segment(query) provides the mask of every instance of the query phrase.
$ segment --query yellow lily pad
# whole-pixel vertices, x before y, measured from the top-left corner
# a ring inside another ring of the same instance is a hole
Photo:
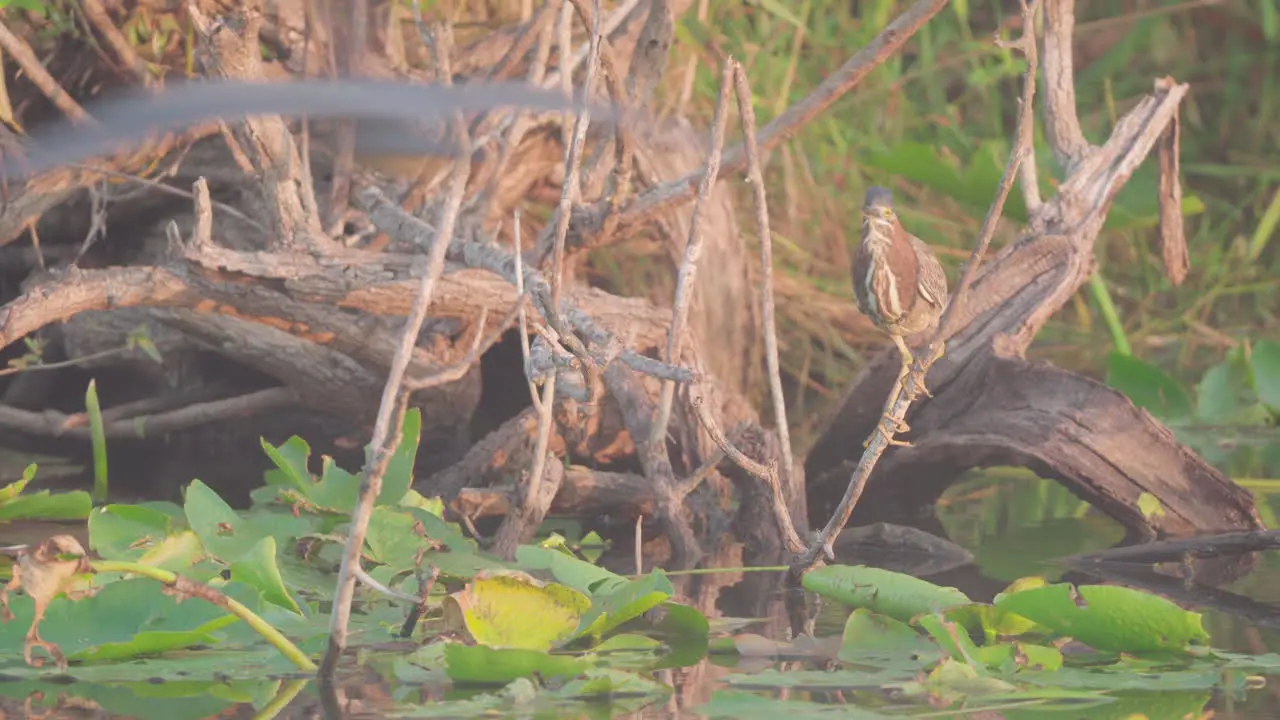
[[[582,617],[590,607],[591,601],[586,595],[570,587],[556,583],[544,583],[524,573],[511,571],[498,571],[479,575],[462,590],[446,597],[444,611],[447,617],[459,618],[477,643],[495,648],[513,648],[545,651],[553,648],[574,636]]]

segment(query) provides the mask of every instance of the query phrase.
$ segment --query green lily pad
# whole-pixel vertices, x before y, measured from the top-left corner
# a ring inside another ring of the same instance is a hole
[[[1168,600],[1158,596],[1119,586],[1057,584],[1009,594],[997,599],[996,608],[1016,613],[1061,635],[1068,636],[1097,650],[1134,653],[1149,652],[1186,652],[1192,644],[1207,643],[1208,636],[1202,625],[1200,614],[1187,611]]]
[[[674,594],[674,589],[666,575],[656,568],[649,575],[612,588],[607,596],[592,596],[590,608],[580,621],[578,636],[590,636],[598,641],[605,634],[622,624],[640,616],[670,599]]]
[[[484,684],[504,684],[518,678],[528,677],[536,673],[543,678],[552,678],[562,676],[575,676],[587,670],[591,666],[587,661],[571,656],[555,655],[533,649],[493,648],[481,645],[471,646],[452,643],[446,645],[444,654],[447,674],[454,682]]]
[[[806,589],[851,607],[864,608],[905,622],[923,613],[944,610],[972,602],[960,590],[936,585],[902,573],[864,566],[830,565],[810,571],[803,576],[802,585]]]
[[[240,582],[255,588],[261,593],[264,600],[301,614],[302,610],[290,593],[284,582],[280,569],[277,564],[276,543],[274,538],[269,536],[263,538],[244,555],[230,565],[231,577],[233,581]]]

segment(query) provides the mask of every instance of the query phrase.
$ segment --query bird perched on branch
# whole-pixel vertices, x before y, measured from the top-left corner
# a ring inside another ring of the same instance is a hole
[[[893,208],[893,196],[889,189],[873,186],[867,190],[862,211],[862,238],[853,260],[851,277],[859,310],[889,334],[900,351],[902,366],[894,387],[900,388],[913,362],[913,356],[903,337],[935,327],[948,301],[947,278],[937,258],[928,245],[904,229]],[[917,385],[926,393],[922,377]],[[905,424],[900,424],[899,431],[907,429]],[[888,401],[891,405],[897,394]]]

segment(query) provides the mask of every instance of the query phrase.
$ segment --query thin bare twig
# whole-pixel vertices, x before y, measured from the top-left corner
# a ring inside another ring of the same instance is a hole
[[[589,46],[579,48],[566,63],[563,55],[558,69],[548,74],[543,82],[544,87],[553,87],[562,82],[566,69],[570,77],[576,69],[589,55],[591,51]],[[628,14],[638,6],[640,0],[625,0],[602,22],[600,33],[591,33],[603,37],[609,37],[621,24]]]
[[[627,122],[619,122],[615,127],[614,136],[595,148],[589,161],[585,163],[585,170],[582,187],[584,192],[598,193],[602,191],[604,160],[611,152],[615,158],[614,173],[614,185],[609,195],[610,208],[621,207],[629,192],[634,152],[634,142]],[[607,37],[601,36],[600,69],[603,74],[608,95],[625,115],[640,106],[624,85],[619,68],[619,61],[613,48]],[[586,0],[570,0],[583,24],[594,26],[598,23],[597,15]],[[615,221],[607,219],[600,237],[607,238]],[[633,56],[631,70],[635,71],[640,59]]]
[[[520,300],[517,302],[519,331],[523,362],[523,373],[529,388],[531,401],[541,416],[542,410],[541,401],[534,383],[530,377],[530,345],[527,318],[525,308],[525,297],[522,258],[521,217],[518,207],[513,213],[513,255],[515,262],[515,283]]]
[[[700,424],[720,451],[736,464],[748,472],[769,482],[774,476],[774,469],[758,462],[748,456],[731,443],[716,419],[707,406],[708,402],[708,393],[704,392],[690,397],[690,403]]]
[[[560,297],[562,285],[565,244],[574,203],[581,200],[580,185],[581,166],[587,130],[590,122],[590,113],[584,109],[575,119],[565,159],[565,177],[555,217],[550,288],[549,315],[544,316],[549,326],[558,333],[568,348],[581,361],[589,389],[597,386],[598,369],[580,342],[573,342],[568,329],[563,326],[560,315]],[[590,97],[600,64],[601,44],[599,2],[594,0],[595,21],[591,30],[592,38],[590,58],[583,87],[584,97]],[[567,23],[573,7],[565,2],[563,23]],[[561,53],[566,51],[566,30],[561,30]],[[571,77],[565,75],[566,96],[571,96]]]
[[[683,261],[679,269],[665,358],[668,363],[678,363],[686,331],[687,316],[696,283],[698,263],[702,248],[705,225],[704,207],[717,180],[728,120],[729,106],[735,62],[728,57],[722,70],[720,90],[711,131],[711,148],[708,156],[690,221],[690,228]],[[663,443],[667,432],[675,390],[674,381],[663,381],[655,417],[651,427],[650,443]]]
[[[81,0],[81,6],[90,23],[101,34],[117,57],[144,86],[152,86],[155,82],[156,78],[150,71],[146,62],[138,55],[120,30],[111,19],[104,5],[98,0]]]
[[[10,360],[10,366],[0,370],[0,377],[24,373],[65,369],[119,355],[134,355],[135,349],[127,346],[121,346],[100,351],[62,361],[32,364],[26,364],[18,359]]]
[[[356,578],[362,583],[376,592],[390,599],[412,604],[419,604],[419,598],[393,589],[379,582],[371,576],[358,564],[353,567],[353,572]]]
[[[533,121],[529,114],[521,111],[516,111],[510,120],[510,124],[500,147],[498,157],[490,171],[491,175],[483,190],[476,195],[473,206],[479,209],[480,217],[487,217],[496,202],[503,177],[507,167],[529,128],[533,126]],[[554,28],[552,13],[557,3],[564,0],[549,0],[541,11],[534,57],[526,75],[526,80],[531,84],[539,84],[546,74]],[[522,252],[521,248],[517,247],[517,252]]]
[[[783,541],[791,552],[798,553],[805,549],[805,545],[796,530],[785,498],[780,490],[781,486],[776,467],[772,465],[764,465],[747,456],[729,440],[717,421],[706,406],[708,397],[704,387],[702,394],[691,397],[690,403],[700,424],[718,448],[736,464],[744,470],[764,482],[769,489],[773,514],[781,532]],[[692,490],[692,478],[679,488]]]
[[[872,71],[899,50],[927,21],[948,4],[949,0],[919,0],[894,20],[866,46],[851,57],[807,96],[768,123],[757,135],[760,153],[766,153],[791,136],[847,93]],[[693,197],[701,171],[695,171],[657,186],[635,198],[617,213],[619,224],[637,222],[674,205],[685,202]],[[725,151],[722,162],[722,172],[737,172],[746,168],[745,145],[738,144]],[[604,225],[605,218],[614,213],[607,202],[592,208],[589,220],[583,227],[583,232],[595,232]]]
[[[527,531],[529,524],[539,522],[549,506],[551,498],[544,498],[542,490],[548,459],[548,448],[554,421],[553,412],[556,396],[557,372],[550,372],[544,381],[541,400],[536,402],[538,409],[538,427],[532,464],[517,512],[509,514],[499,532],[499,545],[503,545],[511,528],[518,528],[520,533]],[[580,176],[586,133],[590,120],[589,113],[584,111],[575,120],[570,142],[566,144],[565,177],[558,209],[552,267],[550,302],[552,312],[558,313],[562,282],[564,247],[573,203],[580,199]],[[595,0],[594,20],[590,28],[591,35],[589,60],[584,81],[584,92],[589,96],[599,69],[601,41],[599,13],[599,0]],[[561,52],[567,51],[567,30],[561,25]],[[571,94],[570,76],[565,74],[564,81],[566,95]],[[584,372],[591,373],[592,361],[583,357]],[[550,480],[558,485],[564,473],[559,473]],[[568,14],[561,19],[567,24]],[[568,127],[567,116],[563,127]],[[518,245],[515,254],[521,254]]]
[[[549,0],[538,9],[536,17],[525,19],[519,35],[496,65],[489,71],[488,81],[496,81],[506,79],[533,46],[535,41],[541,45],[552,29],[559,0]],[[535,49],[535,66],[540,51]],[[534,82],[541,83],[541,76]]]
[[[66,166],[73,168],[139,184],[157,191],[190,200],[194,200],[194,195],[190,192],[164,183],[157,180],[130,173],[118,171],[104,167],[97,167],[76,163],[71,163]],[[263,225],[234,207],[220,201],[212,200],[211,204],[227,215],[237,219],[264,233],[268,232]]]
[[[558,84],[563,94],[567,97],[572,93],[572,70],[566,72],[569,53],[572,42],[572,6],[566,2],[562,2],[557,23],[558,74],[554,73],[544,79],[546,87],[550,88]],[[571,112],[562,112],[561,135],[564,148],[570,147],[572,135],[570,129]]]
[[[60,84],[46,69],[28,43],[22,38],[14,34],[4,22],[0,20],[0,47],[12,57],[34,85],[65,115],[76,123],[90,124],[96,121],[62,88]]]
[[[995,43],[1021,50],[1027,60],[1027,69],[1023,77],[1022,95],[1019,102],[1013,148],[997,190],[997,194],[985,218],[969,260],[927,347],[927,353],[916,353],[912,369],[905,379],[897,382],[889,397],[896,397],[889,411],[891,422],[888,427],[896,427],[905,417],[930,367],[937,358],[934,348],[948,335],[950,318],[958,311],[988,248],[1019,169],[1033,140],[1033,102],[1036,88],[1037,54],[1033,8],[1024,0],[1020,0],[1023,21],[1023,33],[1017,41],[1005,44],[997,37]],[[793,560],[790,566],[789,582],[798,584],[802,575],[817,563],[821,556],[834,557],[833,543],[847,522],[876,464],[892,440],[892,435],[878,423],[837,508],[824,528],[815,536],[806,550]]]
[[[788,494],[792,490],[795,467],[791,446],[785,400],[783,393],[778,348],[773,290],[772,244],[766,192],[762,174],[760,155],[756,140],[756,123],[751,91],[745,72],[738,64],[734,72],[738,107],[742,121],[748,168],[748,179],[753,191],[757,230],[760,244],[761,273],[760,277],[762,321],[767,365],[776,430],[779,440],[783,469],[770,488],[778,496],[774,501],[786,509],[784,488]],[[802,545],[793,528],[785,539],[795,553]],[[788,521],[783,527],[790,527],[790,517],[788,513]]]
[[[147,434],[156,435],[204,425],[217,421],[240,417],[297,404],[299,397],[292,388],[270,388],[238,396],[211,401],[193,403],[170,411],[147,415],[132,413],[125,417],[120,417],[122,408],[113,408],[104,413],[104,434],[110,438],[136,438]],[[0,405],[0,428],[37,435],[60,437],[89,437],[90,430],[83,413],[65,415],[51,410],[35,412]]]
[[[478,362],[483,354],[500,340],[506,329],[516,317],[518,310],[525,298],[521,295],[517,299],[517,303],[489,335],[484,335],[489,309],[483,306],[476,322],[476,330],[471,346],[468,351],[461,359],[447,367],[422,378],[406,378],[404,384],[405,390],[415,392],[458,381]]]
[[[341,655],[346,646],[349,621],[356,580],[352,569],[359,564],[374,503],[381,490],[383,475],[401,440],[399,421],[406,407],[408,395],[401,396],[401,386],[429,307],[436,282],[443,272],[445,257],[455,230],[470,171],[470,141],[462,114],[456,111],[454,123],[456,140],[465,150],[456,156],[448,190],[442,209],[436,239],[429,250],[427,268],[420,282],[413,308],[392,361],[380,404],[370,445],[374,449],[367,461],[357,504],[352,513],[333,604],[329,643],[318,673],[321,678],[331,680]],[[448,79],[448,50],[441,50],[436,62],[443,63],[441,75]]]
[[[553,422],[552,411],[554,406],[557,375],[552,372],[544,382],[538,413],[538,426],[533,459],[528,482],[521,502],[520,515],[524,514],[539,503],[542,483],[547,461],[549,443]]]
[[[711,454],[704,459],[703,463],[685,478],[679,481],[676,488],[677,495],[686,496],[692,492],[716,469],[726,456],[725,451],[718,445]]]

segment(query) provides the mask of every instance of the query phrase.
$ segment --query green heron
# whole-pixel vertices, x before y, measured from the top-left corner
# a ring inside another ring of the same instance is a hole
[[[852,263],[853,286],[859,310],[889,334],[900,351],[902,366],[898,378],[898,384],[906,377],[914,358],[903,337],[927,330],[937,323],[948,300],[947,279],[939,261],[927,244],[905,230],[894,211],[892,191],[882,187],[871,187],[867,191],[862,212],[862,239]]]

